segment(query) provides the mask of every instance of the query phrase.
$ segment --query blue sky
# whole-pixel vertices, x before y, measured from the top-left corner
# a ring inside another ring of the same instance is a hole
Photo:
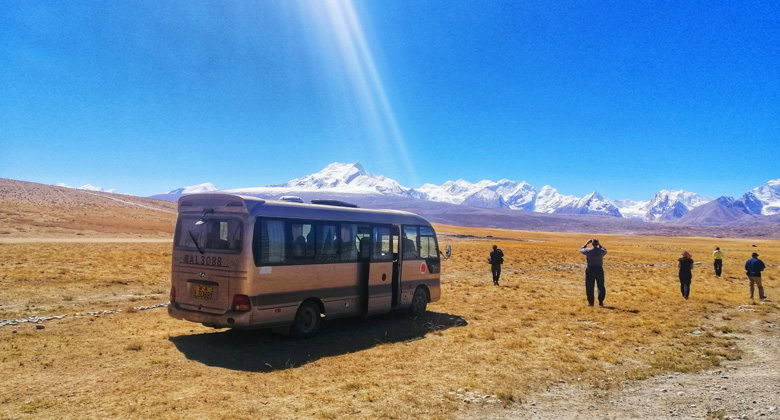
[[[5,1],[0,6],[0,177],[51,184],[61,182],[77,187],[86,183],[144,196],[209,181],[223,189],[277,184],[318,171],[333,162],[361,162],[368,171],[392,178],[409,187],[460,179],[471,181],[508,179],[556,187],[562,194],[582,196],[595,190],[612,199],[648,199],[660,189],[682,189],[712,196],[737,196],[780,175],[780,1],[731,2],[707,1],[340,1]]]

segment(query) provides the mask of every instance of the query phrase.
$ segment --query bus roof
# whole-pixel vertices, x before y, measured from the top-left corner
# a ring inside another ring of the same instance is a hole
[[[178,204],[179,214],[191,212],[201,214],[209,210],[222,213],[226,212],[243,214],[255,217],[259,216],[310,219],[317,219],[341,221],[407,224],[419,224],[430,225],[427,219],[413,213],[398,210],[353,208],[323,204],[309,204],[284,201],[267,200],[255,197],[231,194],[206,193],[186,195],[180,198]]]

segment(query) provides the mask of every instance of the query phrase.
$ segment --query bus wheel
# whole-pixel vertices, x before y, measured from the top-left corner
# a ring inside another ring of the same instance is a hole
[[[419,316],[425,313],[427,309],[428,296],[426,292],[423,287],[418,287],[415,291],[413,296],[409,314],[415,316]]]
[[[321,319],[319,306],[314,301],[305,301],[300,307],[297,312],[293,323],[290,330],[291,336],[298,338],[307,338],[313,336],[319,328]]]

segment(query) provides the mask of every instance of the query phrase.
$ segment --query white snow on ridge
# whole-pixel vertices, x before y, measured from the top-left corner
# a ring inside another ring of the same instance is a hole
[[[661,190],[652,198],[645,208],[646,212],[643,218],[646,221],[659,221],[681,217],[691,210],[713,200],[712,198],[682,190]]]
[[[79,187],[73,187],[68,185],[64,183],[56,183],[55,186],[68,188],[81,190],[88,191],[98,192],[115,193],[115,189],[105,189],[101,187],[90,185],[92,184],[86,184]]]
[[[284,188],[301,191],[316,191],[325,189],[335,192],[354,193],[398,195],[419,198],[427,198],[417,190],[404,187],[394,180],[381,175],[375,175],[365,170],[360,163],[356,162],[352,164],[332,163],[319,172],[292,180],[282,185],[270,186],[274,188]]]
[[[566,196],[561,194],[554,188],[548,185],[546,185],[540,189],[536,197],[535,206],[533,211],[545,213],[554,213],[557,209],[572,206],[579,200],[579,198],[571,195]]]
[[[764,215],[771,215],[780,214],[780,179],[775,179],[769,181],[764,185],[758,187],[746,193],[741,199],[751,211]]]
[[[639,220],[643,220],[647,212],[647,207],[650,201],[619,200],[618,200],[613,200],[613,202],[618,208],[623,216],[623,217],[633,219]]]
[[[167,194],[191,194],[211,192],[219,190],[211,183],[207,182],[207,183],[198,184],[193,186],[189,186],[169,191]]]
[[[619,200],[608,200],[596,191],[583,197],[560,194],[555,188],[548,185],[538,189],[524,181],[520,182],[503,179],[497,182],[486,180],[473,183],[460,179],[437,185],[427,183],[416,189],[404,187],[394,180],[381,175],[376,175],[366,170],[358,161],[352,164],[332,163],[319,172],[295,179],[280,185],[223,190],[228,193],[242,194],[293,195],[300,192],[324,191],[338,193],[395,195],[453,204],[459,204],[487,208],[520,210],[547,213],[591,214],[621,217],[649,221],[663,222],[679,219],[695,208],[712,201],[712,198],[682,190],[661,190],[649,201]],[[740,199],[753,214],[780,214],[780,178],[748,192]],[[199,192],[218,191],[211,183],[172,190],[169,194],[189,194]]]

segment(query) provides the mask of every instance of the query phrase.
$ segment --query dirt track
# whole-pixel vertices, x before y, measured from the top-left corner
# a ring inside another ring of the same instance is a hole
[[[674,419],[780,419],[780,317],[776,314],[765,315],[764,320],[755,320],[743,326],[746,331],[735,335],[744,354],[741,360],[724,362],[719,369],[691,374],[673,373],[645,380],[625,381],[619,389],[603,390],[565,383],[541,393],[530,395],[519,404],[505,409],[481,409],[462,414],[458,419],[465,420],[488,419],[504,420],[527,419]]]

